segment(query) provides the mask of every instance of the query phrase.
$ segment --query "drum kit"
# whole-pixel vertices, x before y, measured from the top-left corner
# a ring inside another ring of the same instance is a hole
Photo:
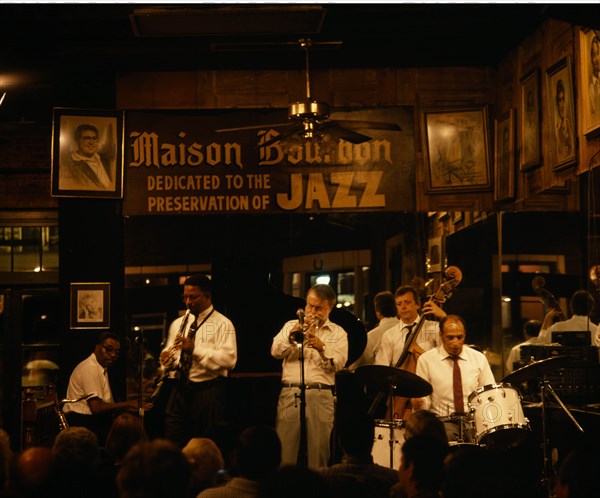
[[[581,432],[583,431],[568,409],[558,397],[546,379],[547,374],[565,365],[568,357],[553,357],[531,362],[503,378],[502,382],[478,388],[468,396],[468,413],[439,417],[443,421],[455,422],[459,428],[459,435],[456,441],[449,441],[450,445],[474,444],[485,447],[507,449],[521,444],[528,436],[530,429],[529,420],[525,417],[521,403],[521,395],[515,385],[525,381],[538,381],[540,384],[542,412],[542,430],[545,477],[547,477],[548,451],[546,438],[545,405],[546,393],[550,393]],[[432,385],[415,374],[397,368],[378,365],[366,365],[358,368],[355,373],[366,388],[372,392],[388,393],[392,400],[389,405],[393,407],[393,396],[412,398],[428,396],[432,391]],[[375,420],[375,439],[372,454],[375,463],[397,469],[400,459],[400,453],[404,438],[405,420],[394,419],[390,416],[389,420]]]

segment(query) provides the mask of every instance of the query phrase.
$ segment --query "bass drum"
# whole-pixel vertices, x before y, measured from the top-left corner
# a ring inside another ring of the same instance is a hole
[[[377,419],[375,422],[375,437],[372,451],[373,463],[394,469],[398,469],[400,462],[402,446],[405,440],[405,421],[397,419],[391,422],[385,420]],[[390,447],[393,449],[390,454]]]
[[[529,421],[524,415],[521,404],[521,398],[519,392],[509,384],[505,383],[484,386],[476,390],[469,395],[468,404],[474,418],[476,437],[478,445],[502,448],[508,448],[516,446],[526,439],[530,430]]]

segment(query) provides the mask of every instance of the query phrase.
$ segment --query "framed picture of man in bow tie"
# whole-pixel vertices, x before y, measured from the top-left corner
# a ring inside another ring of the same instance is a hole
[[[579,54],[579,94],[581,97],[582,129],[584,134],[587,135],[600,133],[600,30],[586,29],[580,29],[578,38],[579,48],[578,52]]]
[[[121,112],[115,111],[55,108],[53,116],[51,190],[53,196],[68,197],[122,198],[123,186],[123,159],[122,148],[123,120]]]

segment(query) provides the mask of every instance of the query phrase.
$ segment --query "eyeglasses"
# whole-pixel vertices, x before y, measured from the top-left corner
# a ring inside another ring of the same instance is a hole
[[[120,349],[115,348],[110,346],[102,345],[102,347],[107,355],[111,355],[118,356],[120,353]]]
[[[96,136],[82,136],[81,135],[80,140],[85,141],[92,141],[94,142],[99,140],[100,139]]]

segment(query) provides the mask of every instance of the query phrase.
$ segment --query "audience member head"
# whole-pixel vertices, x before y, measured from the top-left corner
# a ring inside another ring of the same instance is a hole
[[[595,305],[595,301],[592,295],[588,291],[584,290],[578,290],[572,295],[570,302],[570,307],[573,315],[588,316],[592,311]]]
[[[52,448],[58,472],[61,476],[67,475],[83,479],[88,478],[96,469],[99,462],[100,450],[97,436],[90,430],[84,427],[70,427],[58,433],[56,437]]]
[[[432,412],[428,410],[418,410],[410,413],[410,414],[407,418],[405,426],[405,440],[418,435],[425,435],[433,437],[448,445],[448,440],[447,435],[442,421]]]
[[[15,462],[14,483],[15,490],[20,497],[28,497],[55,496],[58,490],[57,486],[58,482],[55,478],[55,463],[54,455],[51,449],[46,447],[31,447],[21,452],[17,457]]]
[[[4,429],[0,429],[0,490],[5,487],[9,480],[10,473],[13,460],[13,454],[10,445],[10,439],[8,435]]]
[[[146,441],[134,445],[124,458],[117,474],[116,482],[121,498],[180,498],[187,496],[190,480],[190,466],[182,451],[172,442],[162,439],[157,439],[150,442]]]
[[[260,481],[276,472],[280,465],[281,461],[281,443],[279,437],[273,428],[265,426],[254,426],[244,430],[241,434],[235,447],[233,457],[235,465],[240,475],[246,478],[253,480]]]
[[[516,490],[508,491],[512,484],[510,479],[497,479],[497,469],[508,467],[507,463],[503,459],[507,458],[507,454],[499,452],[480,446],[472,444],[468,444],[451,448],[444,461],[444,472],[442,490],[443,498],[480,498],[484,496],[488,498],[504,498],[508,496],[521,496]],[[489,486],[491,482],[495,482],[493,486]]]
[[[566,457],[560,465],[555,488],[555,494],[556,498],[587,498],[600,495],[600,480],[597,479],[596,473],[600,467],[600,451],[596,448],[586,448],[571,451]]]
[[[259,498],[304,498],[308,497],[313,498],[330,498],[333,496],[328,483],[324,476],[312,469],[294,465],[286,465],[281,467],[276,473],[265,480],[259,493]]]
[[[374,298],[374,308],[378,319],[380,320],[383,318],[396,317],[397,311],[394,296],[390,291],[383,291],[376,294]]]
[[[208,438],[192,438],[182,451],[190,464],[191,468],[191,483],[192,491],[196,494],[203,490],[216,484],[219,470],[224,469],[224,460],[221,452],[215,442]]]
[[[436,437],[428,435],[417,435],[406,440],[401,449],[401,463],[399,469],[399,483],[409,498],[423,491],[434,493],[439,491],[442,483],[443,475],[443,462],[448,449],[448,445]]]
[[[339,444],[344,454],[348,456],[362,456],[371,454],[374,441],[374,420],[366,413],[352,414],[340,415],[336,422],[336,430]]]
[[[105,442],[105,450],[109,457],[116,463],[120,463],[132,446],[139,442],[147,441],[148,438],[141,419],[134,414],[125,412],[117,416],[114,420]]]

